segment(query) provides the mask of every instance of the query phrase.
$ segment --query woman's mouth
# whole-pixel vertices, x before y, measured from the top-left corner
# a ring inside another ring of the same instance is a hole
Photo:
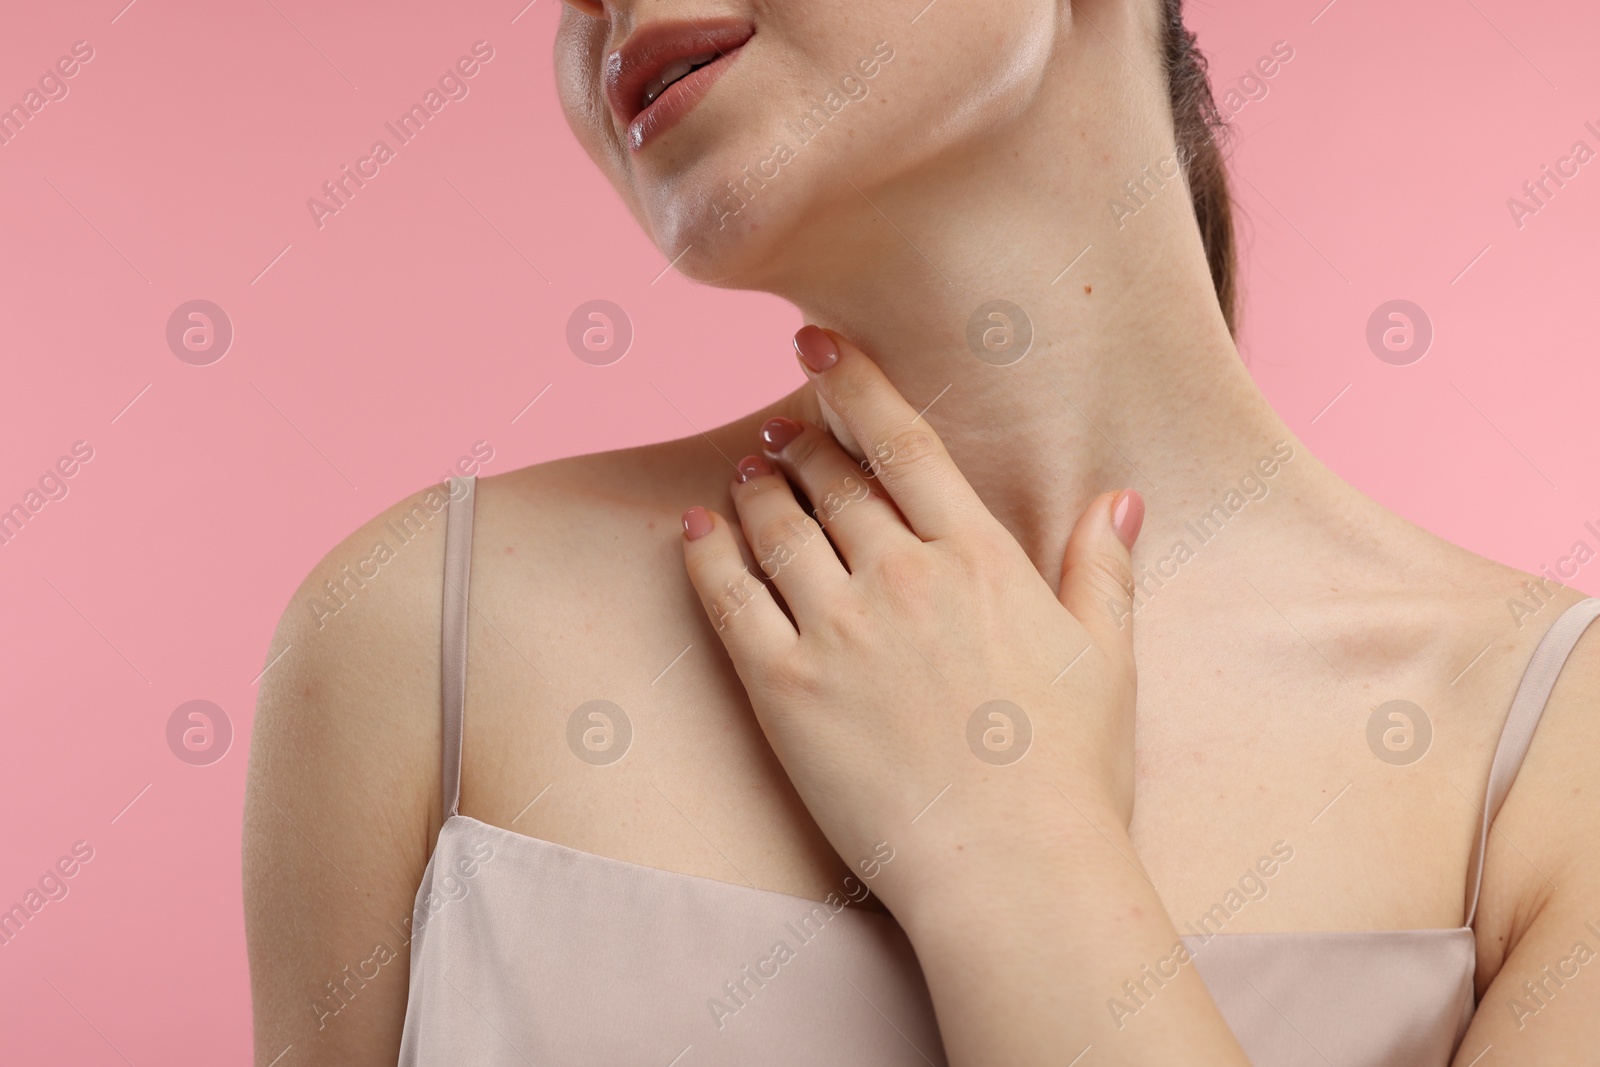
[[[693,23],[664,23],[637,29],[627,44],[607,57],[605,68],[606,93],[615,116],[626,125],[630,150],[639,151],[660,134],[684,118],[697,105],[755,32],[749,21],[736,19]]]
[[[668,86],[676,82],[688,74],[710,63],[718,57],[718,53],[710,52],[683,60],[676,61],[665,69],[660,76],[647,85],[643,95],[643,104],[646,109],[662,94]]]

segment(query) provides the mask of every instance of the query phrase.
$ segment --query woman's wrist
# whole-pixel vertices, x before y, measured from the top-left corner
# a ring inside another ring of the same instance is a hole
[[[985,803],[982,816],[962,818],[956,802],[937,834],[922,833],[896,847],[899,855],[893,880],[881,892],[915,943],[920,930],[934,937],[953,922],[965,923],[1001,911],[1011,914],[1036,906],[1057,907],[1070,897],[1097,895],[1108,871],[1119,884],[1125,874],[1149,886],[1113,798],[1091,788],[1065,794],[1053,783],[1041,783],[1037,789],[1010,789],[1007,803]]]
[[[1241,1052],[1195,971],[1160,898],[1142,868],[1111,802],[1075,799],[1067,809],[1073,818],[1024,844],[1003,833],[965,846],[931,878],[921,876],[894,908],[927,977],[952,1062],[985,1062],[989,1051],[1004,1047],[1015,1063],[1059,1062],[1061,1050],[1093,1046],[1122,1049],[1124,1063],[1171,1063],[1173,1048],[1183,1048],[1189,1064],[1243,1065]],[[1177,965],[1156,1011],[1137,1032],[1126,1031],[1111,1005],[1126,985],[1163,961]]]

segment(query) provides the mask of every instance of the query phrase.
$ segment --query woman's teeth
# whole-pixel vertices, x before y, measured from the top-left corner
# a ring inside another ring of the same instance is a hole
[[[676,61],[665,68],[658,77],[646,85],[643,97],[643,106],[647,108],[673,83],[700,67],[716,58],[717,53],[713,52]]]

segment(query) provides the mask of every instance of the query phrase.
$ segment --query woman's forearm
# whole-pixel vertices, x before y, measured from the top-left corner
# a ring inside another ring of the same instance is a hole
[[[1127,834],[1112,810],[1079,803],[1047,842],[1002,831],[966,840],[954,856],[947,855],[899,916],[913,943],[929,985],[951,1067],[999,1064],[1065,1066],[1090,1049],[1082,1064],[1183,1064],[1195,1067],[1247,1067],[1248,1062],[1208,992],[1163,905],[1139,864]],[[1148,1005],[1134,1017],[1114,1006],[1128,1002],[1130,982]]]

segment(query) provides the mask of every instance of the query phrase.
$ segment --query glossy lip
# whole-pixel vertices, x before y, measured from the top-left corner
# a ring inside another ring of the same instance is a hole
[[[745,19],[725,19],[713,21],[662,23],[637,29],[627,43],[606,58],[604,79],[608,101],[617,120],[626,125],[630,149],[636,151],[687,115],[732,63],[742,47],[755,34],[754,26]],[[719,58],[672,84],[648,107],[642,105],[643,88],[672,63],[709,51],[721,52]]]

